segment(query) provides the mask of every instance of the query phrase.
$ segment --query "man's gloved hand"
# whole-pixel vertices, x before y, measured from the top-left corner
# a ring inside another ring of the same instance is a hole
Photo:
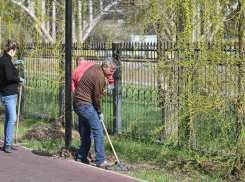
[[[114,89],[114,85],[108,85],[108,90],[113,90]]]
[[[100,113],[99,116],[100,121],[104,120],[104,116],[103,113]]]
[[[24,79],[22,78],[21,77],[19,83],[22,87],[24,84]]]
[[[16,67],[19,63],[20,64],[24,65],[24,62],[21,60],[18,60],[14,62],[14,64]]]

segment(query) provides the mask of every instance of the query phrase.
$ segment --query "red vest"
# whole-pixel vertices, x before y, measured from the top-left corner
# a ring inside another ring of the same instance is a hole
[[[72,76],[72,92],[74,96],[77,87],[83,75],[86,71],[88,69],[92,66],[98,63],[90,62],[86,62],[81,64],[73,71]]]

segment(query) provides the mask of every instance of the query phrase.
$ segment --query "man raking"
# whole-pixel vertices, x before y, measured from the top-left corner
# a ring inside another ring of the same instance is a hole
[[[103,167],[112,166],[116,163],[107,161],[105,155],[104,141],[103,128],[101,120],[103,120],[102,105],[102,97],[106,84],[105,77],[108,78],[113,75],[119,65],[117,60],[111,57],[109,57],[103,61],[102,65],[96,64],[91,65],[91,63],[83,63],[83,66],[87,67],[83,74],[79,83],[76,88],[74,96],[73,104],[74,110],[78,116],[80,124],[82,124],[84,128],[83,130],[82,141],[77,160],[85,163],[87,160],[87,156],[89,152],[91,145],[91,141],[90,137],[92,132],[94,140],[96,157],[96,167]],[[91,66],[85,65],[90,64]]]

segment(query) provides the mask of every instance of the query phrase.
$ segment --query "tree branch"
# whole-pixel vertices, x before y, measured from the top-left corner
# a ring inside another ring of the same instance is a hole
[[[103,11],[101,11],[101,13],[94,19],[93,20],[90,24],[92,26],[89,26],[89,27],[85,33],[82,34],[84,35],[82,39],[82,43],[85,41],[93,29],[93,28],[99,21],[101,17],[105,14],[106,14],[106,13],[109,9],[117,4],[116,0],[115,2],[112,3],[105,7]]]
[[[37,25],[40,25],[38,26],[36,26],[37,31],[40,33],[40,31],[38,31],[38,28],[40,27],[41,29],[41,34],[42,36],[42,32],[46,38],[50,41],[53,42],[53,39],[45,28],[44,25],[42,25],[40,21],[39,21],[35,15],[35,14],[30,11],[29,10],[28,8],[21,4],[23,3],[20,2],[12,1],[13,3],[19,6],[28,14],[29,14],[29,15],[34,21],[35,23],[36,21]]]

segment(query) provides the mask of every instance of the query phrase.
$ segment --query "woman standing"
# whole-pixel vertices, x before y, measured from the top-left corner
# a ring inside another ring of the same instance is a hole
[[[7,154],[12,152],[12,150],[16,150],[18,149],[13,146],[12,145],[12,139],[14,131],[15,124],[17,117],[16,111],[17,99],[17,88],[18,84],[22,85],[24,84],[24,80],[25,79],[17,77],[19,72],[14,65],[19,64],[23,64],[23,61],[19,60],[14,63],[13,65],[12,60],[16,52],[16,45],[12,44],[10,40],[9,39],[6,45],[5,43],[4,50],[4,54],[0,59],[0,96],[1,100],[5,107],[5,115],[4,136],[4,150]]]

